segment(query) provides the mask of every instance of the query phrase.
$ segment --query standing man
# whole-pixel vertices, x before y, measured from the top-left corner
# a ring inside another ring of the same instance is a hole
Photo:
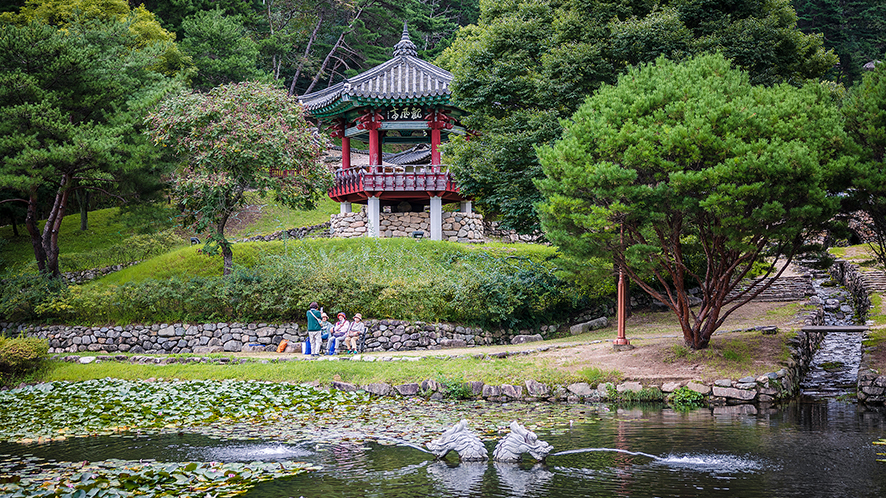
[[[319,352],[322,344],[321,333],[322,333],[321,318],[322,314],[316,301],[309,304],[309,309],[307,312],[307,324],[308,338],[310,346],[311,356],[315,357],[319,356]]]

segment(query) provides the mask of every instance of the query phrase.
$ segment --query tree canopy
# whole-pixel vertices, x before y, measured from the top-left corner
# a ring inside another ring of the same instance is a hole
[[[602,85],[614,83],[618,75],[637,64],[653,61],[661,55],[679,61],[694,54],[719,51],[749,73],[751,83],[771,85],[785,81],[799,85],[807,79],[821,76],[836,63],[836,55],[823,49],[821,36],[805,35],[796,28],[796,15],[788,0],[673,0],[659,3],[574,0],[482,0],[479,23],[459,31],[454,42],[437,61],[452,72],[454,103],[474,113],[465,123],[482,134],[466,140],[455,139],[444,155],[453,168],[463,193],[476,197],[477,206],[487,214],[498,216],[507,225],[527,233],[539,227],[533,206],[541,196],[527,179],[542,177],[533,149],[519,144],[525,141],[554,139],[559,133],[559,120],[570,116],[587,97]]]
[[[814,82],[800,88],[785,84],[769,86],[752,85],[749,73],[734,68],[722,55],[701,55],[677,65],[661,56],[655,63],[632,68],[613,86],[605,86],[588,99],[571,118],[560,141],[537,149],[546,177],[536,182],[547,200],[539,206],[544,233],[568,256],[578,259],[611,255],[636,285],[669,307],[679,319],[687,346],[705,348],[713,333],[733,311],[763,290],[771,280],[742,281],[765,256],[776,260],[774,275],[780,275],[785,265],[803,247],[804,231],[828,220],[840,207],[836,194],[845,173],[848,141],[842,126],[842,117],[828,89]],[[689,289],[698,286],[702,305],[690,310]],[[704,254],[701,264],[690,260],[692,254]],[[653,282],[642,277],[652,274]]]
[[[309,209],[323,196],[331,185],[331,173],[318,159],[320,148],[319,137],[314,138],[309,125],[305,122],[300,104],[284,92],[262,83],[246,82],[215,87],[207,93],[186,92],[165,101],[147,117],[148,133],[157,145],[168,147],[185,162],[172,178],[172,194],[183,210],[186,222],[198,232],[208,234],[206,249],[210,254],[220,249],[224,258],[224,275],[232,273],[233,252],[224,232],[229,216],[245,202],[244,193],[249,189],[256,189],[261,196],[273,189],[278,201],[295,208]],[[286,171],[282,176],[274,170]]]
[[[852,87],[843,108],[846,119],[846,128],[849,134],[860,147],[860,159],[853,174],[853,188],[848,199],[850,205],[867,213],[869,217],[868,228],[875,239],[870,245],[880,262],[886,266],[886,62],[876,65],[875,70],[865,75],[858,85]]]
[[[147,164],[144,154],[152,154],[144,146],[147,142],[138,132],[144,108],[158,99],[176,83],[156,70],[165,50],[162,46],[148,46],[136,51],[137,35],[131,29],[131,22],[93,20],[84,22],[76,20],[59,29],[34,20],[21,26],[0,22],[0,158],[0,189],[14,194],[3,202],[16,202],[27,207],[25,225],[31,239],[40,272],[58,277],[58,229],[72,194],[83,188],[119,196],[118,179]],[[37,221],[45,216],[46,221],[41,231]],[[41,212],[41,206],[49,206],[47,212]]]

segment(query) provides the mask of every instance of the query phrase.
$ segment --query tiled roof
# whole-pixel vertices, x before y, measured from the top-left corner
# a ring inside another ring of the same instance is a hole
[[[451,92],[449,87],[452,80],[452,74],[441,68],[417,58],[416,46],[410,40],[405,24],[402,39],[394,46],[394,57],[389,61],[323,90],[301,96],[299,100],[308,112],[335,109],[345,102],[350,102],[355,106],[377,104],[386,104],[390,105],[423,102],[428,101],[447,103]]]

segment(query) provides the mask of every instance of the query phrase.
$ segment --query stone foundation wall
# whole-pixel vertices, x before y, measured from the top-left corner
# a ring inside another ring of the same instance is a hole
[[[482,215],[476,213],[442,212],[442,230],[443,240],[454,242],[481,243],[485,242],[485,234]],[[380,217],[380,238],[407,237],[412,237],[415,230],[424,232],[423,238],[430,238],[430,213],[423,212],[387,213],[381,212]],[[358,212],[335,215],[331,216],[330,236],[334,237],[349,238],[366,236],[369,230],[369,222],[365,207]]]

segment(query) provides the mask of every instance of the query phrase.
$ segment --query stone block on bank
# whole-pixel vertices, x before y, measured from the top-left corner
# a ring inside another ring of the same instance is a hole
[[[660,388],[662,392],[666,393],[670,393],[680,389],[681,385],[680,383],[676,382],[668,382],[663,384]]]
[[[358,389],[356,385],[349,383],[338,381],[334,381],[332,384],[333,389],[348,392],[356,392]]]
[[[418,394],[420,390],[420,385],[416,383],[410,383],[406,384],[400,385],[393,387],[400,395],[405,396],[414,396]]]
[[[711,394],[711,387],[697,382],[689,382],[686,387],[695,392],[705,395]]]
[[[593,395],[593,391],[587,383],[582,382],[568,385],[567,388],[568,391],[578,396],[583,396],[585,397]]]
[[[542,397],[547,396],[550,392],[550,388],[546,385],[530,379],[525,382],[526,391],[529,396],[534,397]]]
[[[391,394],[393,390],[392,386],[388,384],[384,383],[373,383],[368,385],[364,386],[364,390],[372,394],[380,396],[387,396]]]
[[[608,318],[604,317],[601,317],[590,321],[577,324],[570,326],[570,335],[578,335],[590,331],[602,328],[608,327],[609,325]]]
[[[539,334],[529,335],[523,334],[515,335],[511,340],[511,345],[521,344],[531,342],[535,342],[542,341],[543,337]]]
[[[713,388],[713,395],[717,397],[721,397],[729,399],[734,399],[744,401],[752,401],[757,395],[757,390],[745,390],[733,388],[726,388],[715,386]]]
[[[642,390],[642,385],[638,382],[627,382],[620,384],[616,387],[617,392],[620,393],[628,391],[635,392]]]

